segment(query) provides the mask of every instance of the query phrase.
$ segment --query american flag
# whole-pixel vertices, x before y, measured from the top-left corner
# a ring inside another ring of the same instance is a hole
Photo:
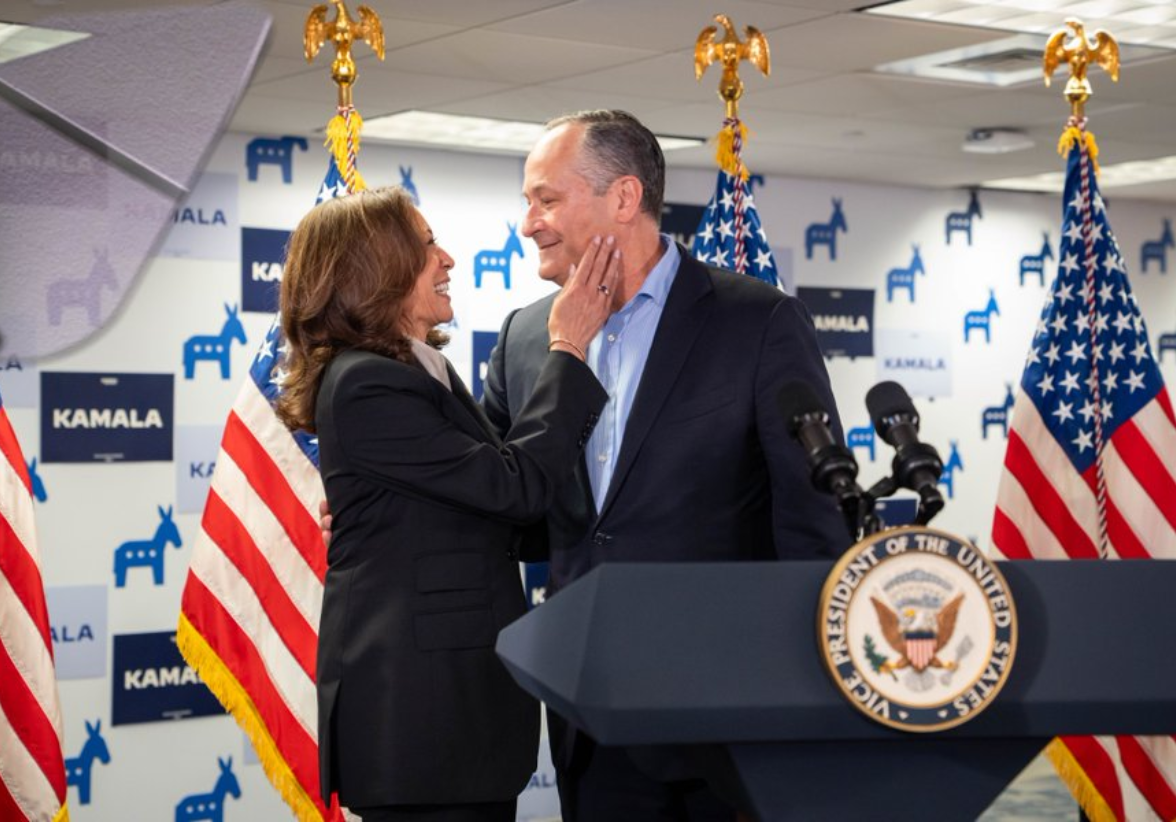
[[[37,547],[30,477],[17,440],[0,398],[0,820],[68,820],[65,772],[62,751],[62,720],[55,673],[49,621]]]
[[[778,285],[777,267],[755,206],[753,196],[744,180],[741,163],[735,174],[721,168],[718,173],[716,188],[696,231],[691,251],[692,255],[703,263],[756,277],[772,285]],[[738,137],[735,160],[738,164],[738,144],[742,137]]]
[[[327,555],[318,524],[318,506],[326,497],[319,474],[317,441],[302,433],[292,434],[277,417],[274,408],[283,376],[277,364],[284,344],[275,318],[228,417],[184,591],[177,638],[182,654],[249,735],[268,777],[300,820],[341,819],[337,802],[333,807],[320,796],[315,675],[318,633]],[[333,157],[315,203],[349,193]]]
[[[1123,257],[1109,225],[1083,133],[1074,128],[1077,144],[1069,151],[1058,273],[1037,327],[1015,404],[993,526],[993,546],[1006,558],[1176,558],[1176,418],[1149,343],[1145,324],[1128,282]],[[1176,820],[1176,740],[1172,737],[1099,737],[1059,737],[1047,752],[1092,819]]]

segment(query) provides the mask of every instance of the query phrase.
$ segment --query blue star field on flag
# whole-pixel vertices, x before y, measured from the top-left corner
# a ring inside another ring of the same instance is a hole
[[[328,162],[328,168],[323,182],[316,196],[316,205],[324,201],[348,194],[346,183],[338,168],[334,157],[329,157]]]
[[[691,250],[693,256],[706,264],[753,276],[772,285],[778,285],[777,267],[754,203],[754,198],[741,179],[720,169],[715,192],[709,203],[696,232]],[[738,253],[737,238],[742,238],[743,254]],[[741,199],[742,209],[736,207]]]
[[[1063,234],[1058,255],[1059,265],[1051,296],[1042,312],[1022,379],[1022,388],[1035,405],[1047,427],[1080,474],[1095,462],[1099,443],[1107,443],[1118,428],[1158,394],[1164,385],[1149,345],[1145,324],[1127,279],[1125,262],[1107,219],[1106,208],[1088,160],[1085,165],[1088,184],[1084,197],[1082,155],[1077,145],[1069,152],[1063,207]]]

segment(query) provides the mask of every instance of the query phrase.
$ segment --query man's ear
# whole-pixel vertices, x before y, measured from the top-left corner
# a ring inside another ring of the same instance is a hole
[[[618,222],[627,223],[631,222],[641,214],[641,205],[644,188],[638,177],[628,175],[617,178],[613,183],[614,194],[617,198],[617,209],[616,218]]]

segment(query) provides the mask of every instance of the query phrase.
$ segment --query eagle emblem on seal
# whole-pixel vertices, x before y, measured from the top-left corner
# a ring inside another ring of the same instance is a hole
[[[950,671],[956,669],[957,663],[939,660],[938,653],[952,638],[964,596],[962,592],[938,609],[922,607],[908,606],[896,611],[876,597],[870,597],[878,618],[882,633],[888,643],[899,655],[898,660],[893,662],[886,660],[876,669],[883,674],[909,667],[920,673],[929,668],[939,668]]]

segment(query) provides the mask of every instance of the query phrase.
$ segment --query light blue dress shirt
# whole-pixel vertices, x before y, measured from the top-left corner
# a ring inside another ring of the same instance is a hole
[[[616,466],[625,429],[664,307],[680,263],[680,254],[676,243],[667,235],[661,235],[665,252],[647,276],[639,291],[618,311],[611,316],[589,346],[586,360],[610,397],[587,444],[585,458],[596,507],[600,511]]]

